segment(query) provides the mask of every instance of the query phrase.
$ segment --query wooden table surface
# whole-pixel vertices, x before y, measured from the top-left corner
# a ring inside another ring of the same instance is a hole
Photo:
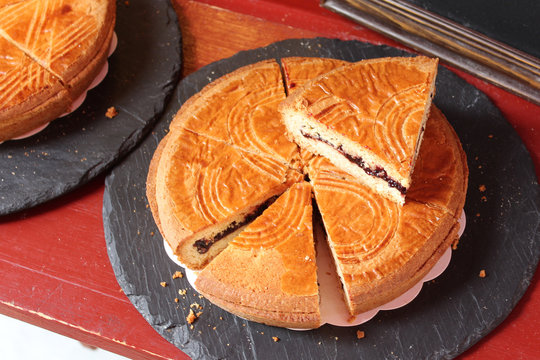
[[[184,359],[189,358],[155,332],[131,304],[118,285],[108,258],[103,231],[102,206],[104,187],[104,175],[73,192],[43,205],[0,219],[0,312],[33,324],[134,359]],[[317,0],[299,0],[295,1],[275,0],[246,1],[238,0],[174,0],[183,35],[183,75],[188,74],[209,63],[232,55],[241,50],[257,48],[282,39],[319,36],[367,41],[378,44],[399,45],[373,32],[320,8]],[[487,336],[459,358],[465,359],[540,359],[540,311],[540,290],[537,273],[527,292],[507,319]],[[461,76],[487,94],[516,129],[531,153],[538,177],[540,173],[540,108],[469,75],[457,72]],[[137,6],[137,1],[123,2],[119,3],[118,12],[125,6]]]

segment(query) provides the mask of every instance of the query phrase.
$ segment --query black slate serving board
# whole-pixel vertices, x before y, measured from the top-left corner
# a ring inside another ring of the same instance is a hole
[[[109,72],[101,84],[88,92],[86,100],[81,107],[67,117],[55,120],[42,132],[27,139],[14,141],[7,141],[0,145],[0,216],[31,207],[61,195],[87,182],[110,167],[138,144],[159,118],[179,79],[181,66],[181,36],[175,12],[168,0],[131,0],[128,5],[123,1],[118,1],[115,31],[118,37],[118,47],[109,59]],[[115,106],[119,113],[113,120],[105,117],[106,109],[111,106]]]
[[[516,133],[485,95],[446,69],[441,67],[438,76],[435,102],[444,112],[457,131],[468,155],[470,179],[466,208],[468,219],[466,230],[447,270],[433,282],[426,283],[419,296],[410,304],[397,310],[381,312],[369,322],[354,328],[325,325],[318,329],[304,332],[272,327],[244,320],[228,313],[198,297],[185,278],[172,280],[171,275],[180,268],[166,256],[161,235],[155,225],[145,197],[145,180],[150,159],[174,114],[187,99],[211,81],[239,67],[265,59],[292,56],[311,56],[332,57],[352,61],[367,58],[406,54],[397,49],[358,42],[318,38],[281,41],[264,48],[241,52],[230,58],[208,65],[182,80],[163,117],[151,135],[126,159],[107,176],[104,200],[103,215],[108,253],[119,284],[143,317],[164,337],[194,359],[309,359],[452,358],[463,352],[496,327],[510,312],[525,291],[535,270],[540,252],[539,213],[540,193],[530,156]],[[203,313],[191,330],[185,319],[194,301],[204,307]],[[357,328],[365,331],[366,337],[360,340],[355,337]],[[478,274],[484,268],[488,277],[480,278]],[[177,292],[187,288],[185,297]],[[277,343],[272,340],[272,335],[281,339]],[[165,288],[159,284],[163,281],[169,283]],[[483,192],[479,191],[480,184],[487,189]]]

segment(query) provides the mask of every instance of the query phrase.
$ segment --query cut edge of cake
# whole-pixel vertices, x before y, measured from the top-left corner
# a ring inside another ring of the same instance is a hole
[[[305,181],[293,185],[274,202],[268,209],[233,240],[226,249],[198,274],[194,287],[207,299],[226,310],[243,318],[273,326],[308,329],[320,327],[321,323],[317,277],[316,255],[314,241],[312,221],[312,200],[311,185]],[[282,224],[291,222],[290,227]],[[231,263],[235,264],[234,268],[229,267]]]

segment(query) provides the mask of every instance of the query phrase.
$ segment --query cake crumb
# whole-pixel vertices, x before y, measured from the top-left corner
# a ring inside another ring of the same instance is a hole
[[[337,341],[339,339],[336,335],[335,340]]]
[[[194,308],[199,310],[203,309],[201,305],[195,302],[191,304],[190,307],[190,308]]]
[[[277,337],[275,336],[274,336],[272,338],[274,342],[277,342],[281,340]]]
[[[118,115],[118,113],[117,109],[113,106],[111,107],[109,107],[106,112],[105,115],[107,118],[111,119]]]
[[[177,303],[179,303],[179,298],[176,297],[175,299],[174,297],[174,301]]]
[[[493,134],[490,134],[489,133],[488,138],[492,139],[494,136]]]
[[[482,269],[479,273],[479,275],[477,275],[481,278],[485,278],[486,277],[486,273],[484,269]]]
[[[361,339],[365,337],[365,335],[364,331],[358,330],[357,329],[356,334],[358,339]]]
[[[186,295],[186,291],[188,290],[185,289],[182,289],[178,290],[179,295],[185,296]]]
[[[163,281],[159,283],[161,284],[160,285],[163,287],[167,287],[168,286],[167,282]]]
[[[187,317],[186,318],[186,322],[187,320],[188,324],[193,324],[197,318],[197,316],[193,311],[191,308],[190,311]]]
[[[483,202],[487,202],[487,197],[486,196],[482,196],[481,199]]]
[[[182,272],[178,271],[176,271],[172,276],[173,279],[182,278],[184,277],[182,276],[184,276]]]
[[[480,185],[478,189],[479,189],[480,192],[485,192],[486,190],[486,186],[482,184],[483,185]]]
[[[480,217],[482,215],[480,213],[476,213],[476,217]]]

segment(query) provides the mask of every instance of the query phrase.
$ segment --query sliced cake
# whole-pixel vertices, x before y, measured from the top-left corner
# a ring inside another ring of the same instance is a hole
[[[289,135],[300,147],[328,158],[337,166],[351,174],[378,193],[402,205],[408,188],[424,129],[424,125],[429,113],[437,68],[437,60],[420,56],[411,58],[386,58],[366,60],[342,66],[307,82],[302,88],[295,90],[279,107]]]
[[[248,226],[206,267],[199,273],[195,285],[197,290],[213,303],[233,313],[250,320],[276,326],[295,328],[315,328],[321,325],[312,222],[312,205],[311,186],[305,182],[294,184],[252,223]]]
[[[353,316],[390,301],[403,293],[423,278],[457,236],[458,225],[457,221],[461,213],[466,193],[468,171],[463,151],[450,126],[436,109],[427,122],[426,134],[418,160],[420,165],[416,168],[411,193],[418,196],[414,199],[408,196],[406,202],[401,206],[376,193],[349,174],[333,165],[326,158],[319,156],[311,160],[308,172],[314,188],[315,198],[325,227],[330,248],[343,286],[345,299]],[[426,165],[433,154],[443,164],[449,164],[436,169]]]
[[[212,82],[191,98],[183,105],[170,126],[171,130],[178,128],[184,128],[196,133],[236,146],[243,150],[272,157],[287,164],[293,163],[298,156],[298,146],[285,136],[285,129],[277,109],[280,102],[285,99],[285,94],[279,66],[274,60],[267,60],[240,68]]]
[[[148,188],[152,189],[150,197],[156,199],[150,202],[155,217],[157,215],[162,234],[179,260],[191,269],[201,269],[225,247],[236,231],[259,215],[263,208],[294,183],[302,180],[303,175],[274,159],[243,151],[220,141],[205,137],[183,129],[178,129],[169,133],[163,148],[153,156],[152,167],[157,165],[155,172],[151,171],[147,183]]]

